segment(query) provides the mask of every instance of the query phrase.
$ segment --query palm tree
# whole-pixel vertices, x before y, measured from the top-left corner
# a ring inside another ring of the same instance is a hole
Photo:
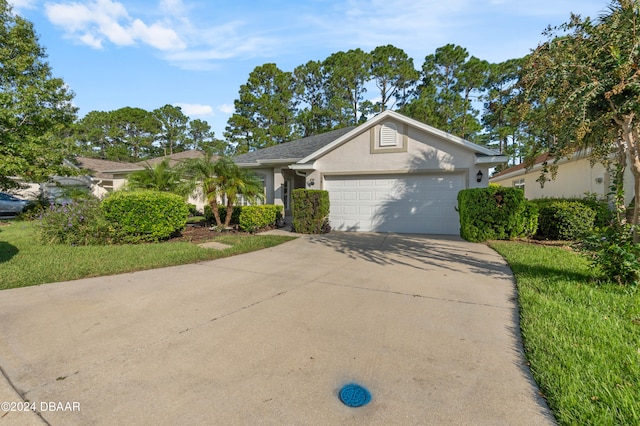
[[[234,207],[240,195],[250,201],[262,198],[263,192],[262,181],[251,171],[239,168],[229,157],[222,157],[214,162],[215,156],[210,152],[206,152],[203,157],[188,160],[183,163],[184,174],[190,177],[193,183],[201,185],[203,194],[210,206],[218,227],[229,226]],[[219,212],[219,200],[226,200],[226,217],[223,225]]]
[[[219,192],[226,200],[226,210],[225,227],[229,226],[235,203],[236,205],[238,201],[240,195],[247,201],[253,202],[263,197],[263,183],[256,174],[249,170],[240,168],[229,157],[221,157],[214,165]]]
[[[127,186],[128,189],[149,189],[174,193],[184,197],[188,196],[192,192],[192,188],[189,183],[183,180],[180,171],[170,166],[169,159],[164,159],[163,161],[153,166],[146,164],[144,170],[137,171],[129,175]]]

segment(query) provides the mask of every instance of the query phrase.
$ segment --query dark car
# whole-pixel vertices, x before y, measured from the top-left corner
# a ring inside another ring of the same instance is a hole
[[[27,206],[31,204],[31,201],[22,199],[8,193],[0,192],[0,216],[15,216],[21,213]]]

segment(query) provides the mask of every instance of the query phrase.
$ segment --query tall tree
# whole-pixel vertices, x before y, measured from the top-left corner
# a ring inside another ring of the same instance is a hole
[[[479,112],[473,108],[473,98],[479,96],[484,86],[488,69],[488,63],[473,57],[469,58],[469,54],[465,48],[451,44],[436,49],[436,53],[426,56],[423,66],[421,82],[416,91],[415,97],[400,109],[403,113],[460,137],[474,141],[482,127],[477,117]]]
[[[126,149],[129,158],[121,158],[120,161],[137,161],[156,156],[157,152],[152,145],[161,128],[160,124],[154,115],[150,112],[140,108],[124,107],[112,112],[111,114],[112,122],[112,129],[115,145]]]
[[[83,155],[105,159],[109,159],[109,152],[113,142],[111,135],[111,116],[109,112],[99,111],[91,111],[75,124],[75,138]]]
[[[511,162],[515,164],[522,162],[528,137],[518,116],[514,101],[519,92],[517,85],[523,58],[508,60],[504,62],[490,65],[483,98],[484,108],[482,119],[490,145],[497,144],[499,153],[513,156]]]
[[[229,148],[227,142],[215,138],[215,135],[210,126],[207,122],[199,119],[194,119],[189,122],[187,131],[188,135],[188,146],[190,149],[194,149],[202,151],[210,151],[216,155],[224,155]]]
[[[381,111],[391,108],[395,105],[401,107],[407,100],[413,87],[416,83],[419,77],[419,73],[414,66],[413,59],[409,57],[402,49],[389,45],[376,47],[371,53],[371,75],[376,85],[380,92],[380,100],[376,105],[376,110]]]
[[[186,137],[187,125],[189,118],[185,116],[180,107],[167,104],[159,108],[155,109],[152,113],[160,123],[160,132],[156,140],[162,149],[165,156],[170,155],[176,152],[184,151],[185,139]]]
[[[337,52],[328,57],[323,63],[328,82],[327,93],[329,100],[329,107],[333,112],[333,119],[338,123],[333,127],[346,127],[366,120],[366,109],[363,110],[364,95],[367,91],[366,84],[370,79],[371,73],[371,55],[359,49],[355,49],[344,52]]]
[[[327,90],[327,76],[321,61],[310,61],[305,64],[299,66],[295,68],[293,73],[295,84],[295,88],[294,97],[298,106],[296,117],[297,124],[301,130],[301,136],[305,137],[325,132],[331,130],[333,127],[331,120],[331,112],[328,105]]]
[[[557,158],[569,156],[579,149],[588,148],[594,160],[608,157],[613,149],[617,149],[620,157],[625,157],[634,176],[635,207],[632,223],[637,226],[640,209],[640,138],[638,118],[640,113],[640,2],[636,0],[616,0],[610,3],[608,12],[595,21],[572,15],[570,21],[556,28],[549,28],[547,32],[548,40],[542,44],[530,55],[523,68],[521,83],[524,92],[521,107],[524,114],[543,110],[547,118],[546,137],[538,139],[539,148],[550,152]]]
[[[10,188],[18,185],[11,177],[19,177],[29,181],[44,181],[52,175],[70,173],[70,169],[63,167],[63,159],[72,153],[73,148],[66,143],[60,133],[69,129],[76,117],[76,111],[71,102],[74,95],[67,87],[62,79],[52,77],[50,67],[46,61],[45,49],[41,47],[31,22],[13,14],[12,9],[6,0],[0,0],[0,188]]]
[[[293,97],[294,85],[292,73],[281,71],[274,63],[268,63],[257,67],[250,73],[247,83],[240,87],[239,98],[234,101],[235,111],[228,121],[225,131],[225,136],[229,142],[236,145],[236,153],[242,153],[292,140],[294,125],[294,101]]]

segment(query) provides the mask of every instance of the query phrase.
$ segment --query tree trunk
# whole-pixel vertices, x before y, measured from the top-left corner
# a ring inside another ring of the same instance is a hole
[[[227,203],[226,217],[225,220],[225,228],[228,228],[230,225],[231,218],[234,210],[233,203]]]
[[[640,149],[637,131],[634,128],[634,122],[635,115],[631,113],[617,120],[621,127],[623,140],[626,142],[630,168],[634,178],[634,199],[635,197],[633,216],[632,214],[633,237],[634,243],[640,243],[640,238],[637,231],[638,221],[640,210]]]
[[[212,212],[216,221],[216,225],[220,227],[222,224],[219,213],[218,204],[216,199],[215,198],[210,201],[210,206],[212,210]]]

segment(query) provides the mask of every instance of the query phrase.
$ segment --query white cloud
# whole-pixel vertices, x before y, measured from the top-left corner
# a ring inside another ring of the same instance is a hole
[[[226,114],[233,114],[235,110],[235,109],[234,105],[228,104],[223,104],[218,107],[218,108],[220,111]]]
[[[10,6],[14,9],[14,13],[16,10],[25,9],[33,9],[35,6],[35,0],[9,0],[8,2]]]
[[[213,116],[214,112],[213,108],[209,105],[198,104],[180,103],[176,103],[175,105],[181,108],[182,112],[189,117],[194,116]]]
[[[110,0],[95,0],[84,4],[72,2],[60,3],[46,3],[45,12],[48,18],[53,24],[62,28],[68,37],[95,48],[102,48],[104,42],[108,41],[118,46],[128,46],[141,42],[157,49],[164,51],[182,49],[186,46],[176,32],[164,23],[158,22],[148,25],[139,19],[132,19],[125,8],[121,3]]]

